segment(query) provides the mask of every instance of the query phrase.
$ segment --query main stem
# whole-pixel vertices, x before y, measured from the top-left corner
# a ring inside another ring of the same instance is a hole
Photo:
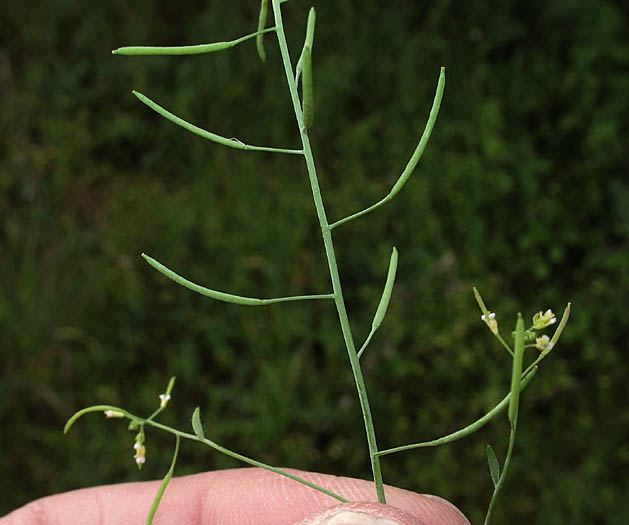
[[[330,226],[328,222],[320,189],[308,134],[303,124],[303,115],[283,25],[280,6],[280,0],[273,0],[272,4],[275,20],[277,37],[296,118],[300,133],[308,174],[317,215],[320,225],[333,288],[335,302],[345,343],[356,385],[362,411],[373,475],[379,502],[386,503],[382,477],[375,433],[368,397],[353,338],[343,296],[334,248]]]

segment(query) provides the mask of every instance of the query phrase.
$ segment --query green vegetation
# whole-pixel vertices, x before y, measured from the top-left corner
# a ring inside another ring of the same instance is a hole
[[[0,86],[8,101],[3,107],[0,177],[1,364],[0,403],[4,511],[39,495],[99,483],[162,476],[170,462],[167,436],[140,474],[131,471],[127,430],[95,418],[82,420],[81,439],[62,440],[60,426],[80,405],[106,402],[146,411],[171,372],[178,376],[177,394],[163,419],[178,428],[187,424],[194,405],[203,405],[207,436],[269,463],[369,477],[353,386],[336,320],[327,300],[254,309],[216,303],[173,285],[146,265],[138,252],[157,254],[197,282],[250,297],[318,294],[329,282],[307,184],[298,157],[228,150],[188,135],[120,94],[120,86],[136,86],[180,115],[229,137],[246,129],[246,143],[297,146],[275,48],[266,45],[267,65],[252,68],[253,41],[212,57],[152,58],[137,62],[108,57],[109,50],[131,41],[169,44],[231,39],[255,30],[257,2],[242,10],[224,5],[138,3],[83,7],[52,1],[36,8],[2,4],[0,18],[6,29],[0,48]],[[370,384],[374,422],[385,421],[378,438],[384,447],[446,434],[496,405],[509,387],[503,371],[508,357],[479,322],[469,289],[476,283],[503,318],[547,304],[558,311],[570,296],[578,313],[519,411],[517,460],[496,511],[498,523],[505,501],[513,524],[541,518],[550,525],[576,519],[624,524],[629,458],[622,355],[628,291],[629,188],[626,179],[627,73],[629,46],[623,37],[626,15],[609,3],[574,2],[521,8],[508,2],[495,9],[435,2],[430,7],[404,3],[389,12],[370,1],[320,5],[315,55],[317,121],[311,132],[329,217],[340,219],[380,198],[397,179],[399,160],[411,153],[435,84],[428,72],[447,63],[449,97],[418,172],[391,205],[338,229],[338,255],[350,316],[366,338],[381,289],[393,235],[402,254],[388,314],[361,361]],[[481,520],[491,487],[484,462],[487,442],[504,458],[505,424],[486,425],[475,437],[437,450],[386,456],[386,481],[451,498],[475,523]],[[177,474],[239,465],[219,455],[202,456],[187,446],[180,451]],[[308,5],[287,8],[288,28],[303,25]],[[291,47],[298,50],[304,33],[295,30]]]

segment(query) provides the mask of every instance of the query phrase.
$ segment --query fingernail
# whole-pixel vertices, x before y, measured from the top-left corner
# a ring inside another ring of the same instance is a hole
[[[308,517],[297,525],[424,525],[419,519],[397,508],[388,505],[370,502],[349,502],[322,510],[315,514]]]
[[[344,511],[324,520],[320,525],[399,525],[399,523],[386,518],[378,517],[360,512],[352,511]]]

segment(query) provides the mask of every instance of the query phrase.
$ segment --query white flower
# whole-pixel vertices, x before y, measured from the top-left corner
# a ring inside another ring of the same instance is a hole
[[[542,351],[546,350],[549,351],[553,348],[554,344],[550,340],[550,339],[547,334],[542,336],[536,339],[536,348]]]
[[[146,449],[144,445],[140,442],[136,441],[134,445],[134,449],[136,450],[136,454],[134,456],[137,465],[140,470],[142,466],[146,461]]]
[[[169,394],[161,394],[159,395],[160,401],[160,407],[162,408],[166,407],[168,403],[171,398],[171,395]]]
[[[122,418],[125,416],[122,412],[109,409],[110,410],[105,410],[104,413],[107,418]]]
[[[499,331],[498,330],[498,324],[496,318],[495,320],[496,314],[492,312],[488,312],[487,316],[483,314],[480,319],[485,322],[492,332],[497,335]]]
[[[533,328],[537,330],[541,329],[556,323],[557,319],[551,309],[547,309],[544,313],[540,312],[536,313],[533,318]]]

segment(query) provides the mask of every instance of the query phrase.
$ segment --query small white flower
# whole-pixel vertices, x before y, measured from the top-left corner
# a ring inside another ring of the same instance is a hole
[[[105,410],[104,413],[107,418],[123,418],[124,416],[124,414],[123,413],[119,411],[109,410]]]
[[[536,348],[542,351],[546,350],[550,351],[553,347],[554,345],[555,344],[551,342],[549,337],[547,336],[549,335],[542,335],[541,337],[537,338],[536,339]]]
[[[160,407],[162,408],[166,407],[168,403],[171,398],[171,395],[169,394],[161,394],[159,395],[160,401]]]
[[[483,314],[480,319],[485,322],[492,332],[497,335],[499,333],[498,328],[498,324],[496,318],[496,314],[492,312],[488,312],[487,316]]]
[[[146,462],[146,450],[145,446],[141,443],[136,441],[134,445],[134,449],[136,450],[136,454],[134,456],[137,465],[140,470],[141,466]]]
[[[551,309],[547,309],[544,313],[540,312],[536,313],[533,318],[533,328],[537,330],[541,329],[556,323],[557,319]]]

